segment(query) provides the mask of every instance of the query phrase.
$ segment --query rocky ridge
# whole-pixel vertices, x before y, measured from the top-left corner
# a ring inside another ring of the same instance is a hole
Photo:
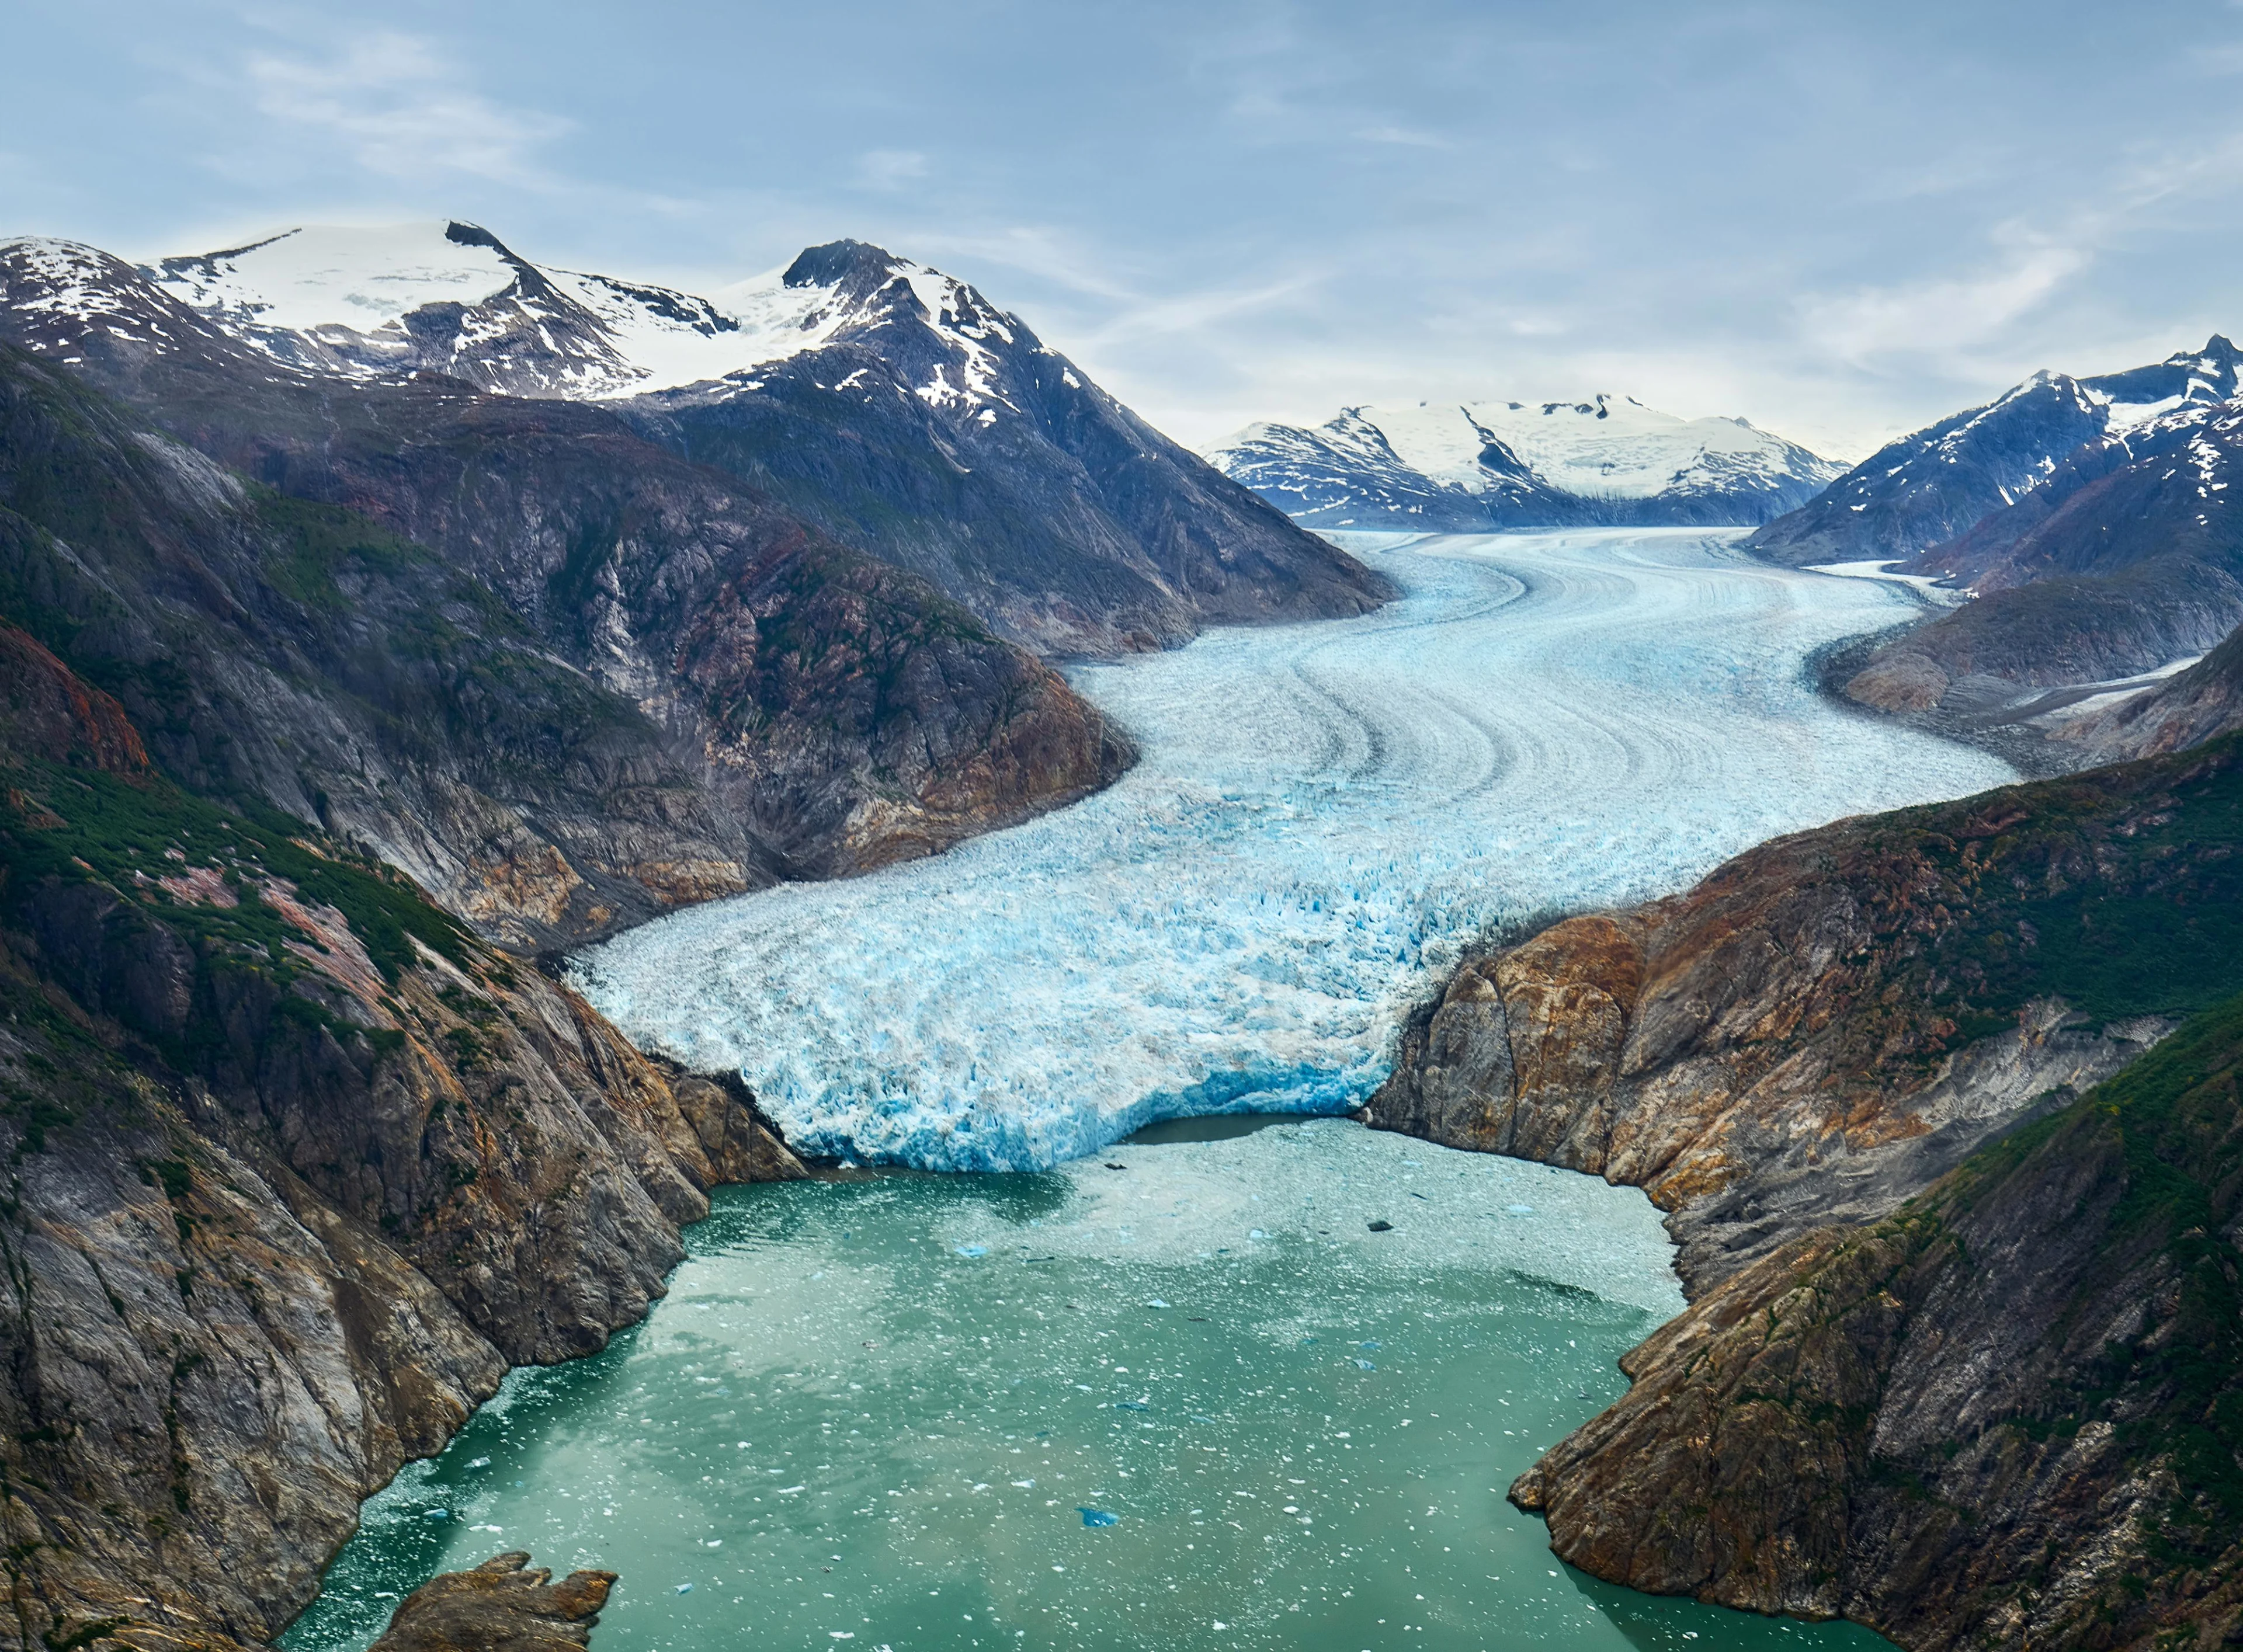
[[[1556,1552],[1613,1580],[1768,1610],[1856,1615],[1914,1647],[2038,1644],[2135,1645],[2177,1622],[2221,1623],[2233,1602],[2215,1587],[2218,1520],[2158,1490],[2215,1393],[2145,1376],[2132,1401],[2102,1396],[2103,1310],[2158,1303],[2125,1336],[2160,1347],[2199,1330],[2151,1286],[2197,1277],[2136,1256],[2116,1230],[2072,1221],[2047,1175],[2124,1192],[2087,1147],[2004,1193],[1995,1226],[1970,1230],[1959,1252],[1916,1242],[1928,1189],[1977,1185],[2024,1142],[2071,1141],[2166,1049],[2180,1050],[2243,983],[2235,847],[2243,830],[2243,735],[2189,751],[1782,838],[1738,856],[1687,894],[1622,912],[1572,918],[1466,964],[1416,1029],[1364,1118],[1451,1145],[1538,1158],[1643,1186],[1667,1214],[1691,1309],[1627,1358],[1630,1394],[1547,1456],[1514,1490],[1521,1505],[1550,1512]],[[2232,1205],[2216,1116],[2159,1160]],[[2072,1454],[2027,1445],[2064,1394],[2079,1443]],[[1892,1282],[1921,1262],[1924,1287],[1979,1292],[1968,1313]],[[2041,1276],[2038,1234],[2054,1225],[2071,1260]],[[1987,1387],[1985,1372],[2017,1366],[2015,1383]],[[2139,1187],[2162,1174],[2128,1158]],[[2126,1632],[2093,1639],[2096,1615]],[[2194,1242],[2178,1221],[2157,1242]]]
[[[921,575],[1007,638],[1053,655],[1112,655],[1181,643],[1206,625],[1362,613],[1393,594],[1381,577],[1288,520],[1136,418],[1027,326],[965,283],[877,247],[846,240],[806,250],[785,268],[704,297],[530,264],[481,227],[455,222],[367,230],[298,229],[252,245],[126,271],[88,248],[38,241],[0,245],[0,259],[55,336],[36,346],[66,357],[94,321],[134,328],[157,355],[202,355],[216,336],[254,360],[256,376],[374,387],[434,373],[505,396],[610,406],[643,437],[743,481],[841,543]]]
[[[157,773],[123,707],[17,628],[0,633],[0,1138],[8,1187],[0,1212],[0,1338],[12,1380],[0,1388],[0,1501],[8,1593],[0,1648],[212,1648],[261,1645],[304,1605],[366,1497],[408,1459],[436,1450],[513,1364],[577,1357],[646,1312],[716,1183],[804,1173],[734,1090],[649,1062],[571,992],[482,942],[384,865],[253,802],[220,808]]]

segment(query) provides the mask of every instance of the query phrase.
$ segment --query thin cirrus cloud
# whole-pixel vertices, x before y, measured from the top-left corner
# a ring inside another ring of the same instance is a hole
[[[533,186],[550,181],[540,158],[543,147],[569,130],[570,122],[548,113],[506,105],[478,91],[465,71],[428,39],[392,30],[353,37],[320,55],[258,51],[246,57],[242,77],[260,113],[284,125],[324,137],[341,145],[352,165],[380,179],[408,180],[461,174],[505,184]]]

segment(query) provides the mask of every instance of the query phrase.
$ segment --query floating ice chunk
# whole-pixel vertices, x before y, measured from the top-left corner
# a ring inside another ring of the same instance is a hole
[[[963,1258],[972,1259],[983,1257],[988,1254],[988,1246],[978,1244],[971,1244],[956,1246],[954,1253]]]
[[[1148,1301],[1146,1305],[1148,1308],[1156,1309],[1167,1309],[1171,1306],[1163,1299],[1155,1298]]]
[[[1015,1480],[1009,1483],[1015,1487],[1030,1489],[1034,1488],[1036,1481],[1033,1479]]]
[[[442,1508],[434,1508],[427,1511],[425,1518],[433,1521],[442,1521],[449,1518],[449,1510]]]
[[[1371,1371],[1376,1369],[1374,1363],[1367,1360],[1357,1359],[1354,1362],[1358,1369],[1365,1371]]]
[[[1078,1511],[1081,1517],[1082,1524],[1085,1528],[1108,1528],[1117,1526],[1122,1517],[1115,1514],[1088,1507],[1079,1507]]]
[[[474,1459],[465,1466],[470,1470],[484,1468],[489,1466],[491,1459],[487,1456]]]
[[[691,1592],[694,1587],[692,1583],[687,1582],[676,1586],[675,1593],[681,1595]]]
[[[1507,1212],[1515,1215],[1526,1215],[1533,1213],[1533,1207],[1528,1205],[1513,1203],[1506,1206]]]
[[[1259,1228],[1249,1230],[1249,1239],[1256,1240],[1266,1239],[1268,1236],[1266,1232]]]

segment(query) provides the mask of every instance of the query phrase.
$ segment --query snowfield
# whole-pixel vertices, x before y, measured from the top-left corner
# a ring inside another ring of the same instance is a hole
[[[1144,762],[1111,790],[1056,814],[927,860],[849,882],[787,886],[674,915],[583,955],[578,984],[633,1038],[704,1070],[736,1067],[801,1151],[955,1170],[1039,1168],[1095,1151],[1158,1118],[1227,1111],[1344,1112],[1384,1078],[1400,1021],[1488,927],[1672,891],[1754,842],[1843,816],[1962,795],[2016,778],[1993,757],[1842,712],[1815,696],[1801,668],[1813,648],[1906,618],[1914,602],[1889,583],[1775,569],[1733,550],[1734,532],[1667,529],[1442,538],[1371,554],[1409,594],[1381,613],[1341,622],[1214,633],[1175,653],[1075,672],[1076,684],[1141,738]]]

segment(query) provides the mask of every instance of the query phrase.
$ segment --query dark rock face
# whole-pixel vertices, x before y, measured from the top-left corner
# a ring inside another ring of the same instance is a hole
[[[2182,1624],[2224,1634],[2237,1619],[2234,1514],[2243,1508],[2243,1348],[2235,1313],[2242,1131],[2234,1071],[2243,1033],[2243,895],[2233,856],[2243,797],[2243,736],[2230,735],[2194,751],[1822,829],[1749,850],[1682,897],[1615,914],[1573,918],[1461,968],[1365,1112],[1368,1121],[1457,1145],[1544,1159],[1644,1186],[1667,1213],[1691,1308],[1625,1359],[1632,1390],[1519,1480],[1513,1501],[1549,1515],[1556,1552],[1610,1580],[1762,1610],[1857,1616],[1911,1648],[2142,1645]]]
[[[173,428],[161,435],[52,368],[15,354],[1,364],[0,596],[45,643],[113,688],[155,740],[158,761],[192,784],[252,794],[372,847],[491,934],[522,949],[569,944],[692,902],[793,876],[842,874],[930,850],[1083,795],[1125,769],[1133,749],[1052,672],[906,574],[844,550],[753,493],[644,442],[602,409],[488,397],[446,382],[332,387],[275,371],[130,272],[96,265],[88,277],[120,307],[95,337],[36,306],[18,276],[0,319],[49,357],[81,339],[80,372],[129,395]]]
[[[1942,547],[1941,571],[1956,565],[1943,559],[1943,547],[2023,501],[2084,448],[2094,448],[2112,428],[2113,406],[2132,410],[2184,403],[2206,410],[2237,393],[2243,355],[2228,339],[2214,334],[2200,351],[2178,353],[2161,364],[2080,379],[2059,373],[2041,373],[1984,406],[1966,410],[1888,445],[1833,482],[1812,500],[1760,528],[1746,543],[1766,556],[1795,566],[1857,561],[1908,559]]]
[[[645,1313],[718,1180],[802,1175],[738,1086],[692,1080],[646,1061],[580,999],[481,941],[379,863],[251,799],[221,809],[155,773],[118,702],[18,632],[0,629],[0,703],[11,721],[0,755],[0,1151],[10,1168],[0,1220],[0,1474],[11,1611],[0,1616],[0,1649],[121,1644],[148,1649],[263,1642],[304,1605],[366,1497],[408,1459],[435,1451],[513,1365],[580,1356]]]
[[[2203,1014],[2149,1057],[2047,1121],[1986,1150],[1882,1223],[1809,1233],[1732,1277],[1625,1359],[1633,1386],[1620,1402],[1552,1451],[1512,1487],[1512,1501],[1548,1516],[1556,1552],[1606,1578],[1764,1611],[1855,1616],[1913,1649],[2227,1645],[2243,1634],[2243,998]]]
[[[831,285],[850,318],[822,347],[707,385],[640,398],[629,411],[682,453],[761,487],[839,539],[922,575],[1005,635],[1048,654],[1109,655],[1179,644],[1206,626],[1367,613],[1395,594],[1391,584],[1145,424],[1040,340],[1019,317],[996,310],[975,291],[857,242],[809,250],[786,273],[789,284]]]
[[[390,1628],[368,1652],[556,1652],[585,1646],[617,1575],[603,1571],[577,1571],[556,1586],[548,1569],[529,1568],[527,1551],[501,1555],[472,1569],[441,1575],[409,1595],[394,1615]]]

